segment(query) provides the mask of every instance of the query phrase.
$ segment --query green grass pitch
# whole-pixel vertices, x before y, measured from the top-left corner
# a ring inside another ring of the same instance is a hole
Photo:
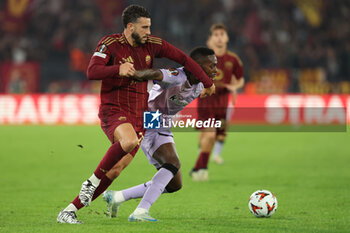
[[[56,224],[57,213],[65,207],[78,194],[82,182],[90,176],[110,144],[98,126],[0,126],[0,232],[172,232],[343,232],[349,232],[350,226],[350,133],[230,133],[223,151],[225,163],[222,167],[211,163],[209,169],[210,182],[204,183],[195,183],[187,175],[197,156],[197,133],[175,133],[175,139],[182,164],[183,180],[183,189],[176,193],[162,195],[151,209],[151,215],[159,219],[158,223],[128,223],[127,218],[137,205],[139,200],[132,200],[122,205],[117,219],[110,219],[105,216],[105,204],[100,196],[90,207],[81,209],[77,214],[83,225]],[[132,163],[109,188],[118,190],[142,183],[151,179],[155,171],[140,150]],[[268,189],[276,195],[279,207],[271,218],[256,218],[249,212],[247,204],[250,194],[259,189]]]

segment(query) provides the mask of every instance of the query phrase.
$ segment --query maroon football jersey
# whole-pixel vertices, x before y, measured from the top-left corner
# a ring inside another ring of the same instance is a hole
[[[224,87],[220,87],[220,85],[225,84],[230,84],[232,80],[232,75],[234,75],[237,80],[243,78],[243,66],[241,61],[237,55],[232,52],[228,51],[222,56],[217,56],[218,61],[217,66],[218,71],[214,81],[214,83],[216,86],[216,90],[215,94],[209,97],[200,99],[198,101],[198,107],[207,108],[207,107],[222,108],[226,108],[228,103],[228,97],[230,92]]]
[[[148,97],[147,86],[147,81],[141,82],[136,82],[130,78],[119,76],[119,67],[122,62],[128,62],[133,63],[136,70],[148,69],[153,67],[154,57],[166,57],[182,65],[196,76],[200,80],[202,81],[205,87],[210,87],[213,83],[197,63],[192,60],[191,58],[175,47],[158,37],[153,36],[149,36],[146,43],[135,47],[129,44],[124,34],[115,34],[103,37],[97,47],[90,61],[87,73],[88,79],[93,80],[102,80],[101,93],[100,91],[101,101],[99,115],[100,119],[106,117],[107,113],[112,110],[129,117],[142,119],[143,112],[147,110],[147,101]]]

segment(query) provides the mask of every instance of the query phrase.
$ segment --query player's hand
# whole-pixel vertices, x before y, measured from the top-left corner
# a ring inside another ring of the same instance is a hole
[[[224,87],[228,90],[233,93],[233,92],[237,92],[237,90],[236,86],[235,86],[231,84],[225,84]]]
[[[215,86],[214,84],[208,88],[204,88],[201,93],[200,98],[204,98],[210,96],[215,93]]]
[[[122,76],[126,77],[130,77],[134,76],[135,70],[134,65],[132,63],[126,62],[124,63],[122,63],[119,68],[119,75]]]

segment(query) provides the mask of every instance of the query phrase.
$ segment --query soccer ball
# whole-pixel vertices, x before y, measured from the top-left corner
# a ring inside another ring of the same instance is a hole
[[[255,192],[250,196],[250,197],[248,205],[251,212],[251,213],[257,217],[268,217],[272,216],[275,212],[277,208],[277,200],[276,198],[270,191],[266,190],[259,190]]]

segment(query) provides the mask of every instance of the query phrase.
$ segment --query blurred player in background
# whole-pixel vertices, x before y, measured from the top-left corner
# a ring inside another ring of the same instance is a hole
[[[110,186],[114,178],[105,175],[115,164],[119,173],[131,162],[138,149],[144,133],[143,124],[143,112],[148,110],[147,99],[148,101],[147,82],[137,82],[130,78],[134,75],[135,71],[152,68],[155,57],[166,57],[182,65],[196,76],[204,85],[202,96],[211,95],[215,90],[212,80],[208,77],[199,65],[188,56],[181,51],[160,38],[150,35],[151,20],[149,12],[141,6],[131,5],[124,10],[122,16],[124,27],[123,33],[106,36],[99,42],[89,64],[87,74],[88,80],[102,80],[101,93],[101,103],[99,111],[99,116],[103,130],[112,144],[100,162],[98,166],[90,178],[83,182],[79,195],[58,215],[57,222],[61,223],[80,224],[75,213],[84,206],[89,206],[91,201],[95,199]]]
[[[222,24],[213,24],[210,29],[210,34],[207,43],[209,48],[213,49],[218,60],[218,72],[214,82],[217,88],[216,90],[216,94],[210,97],[198,100],[198,118],[204,120],[211,118],[222,121],[222,127],[219,129],[200,129],[199,141],[200,153],[195,165],[195,166],[191,172],[191,175],[194,181],[204,181],[208,180],[208,160],[215,144],[213,159],[214,162],[222,164],[223,160],[221,156],[221,152],[226,138],[227,122],[226,124],[227,113],[229,94],[232,93],[233,106],[236,100],[237,90],[244,86],[243,69],[242,62],[236,54],[227,50],[227,46],[229,39],[226,27]]]
[[[172,132],[170,128],[161,127],[160,129],[147,129],[141,147],[149,161],[158,170],[151,180],[145,183],[120,191],[106,191],[103,196],[107,203],[109,213],[111,217],[116,217],[119,205],[128,200],[143,197],[136,209],[129,217],[129,221],[158,221],[149,215],[149,210],[151,206],[163,192],[169,193],[178,191],[182,186],[182,177],[180,169],[180,162],[176,150]],[[175,69],[147,70],[135,72],[135,76],[145,80],[156,80],[154,85],[150,91],[148,102],[149,111],[160,112],[167,117],[166,121],[171,120],[171,115],[172,117],[199,96],[203,88],[203,84],[198,81],[193,74],[186,69],[182,67]],[[201,47],[194,49],[189,56],[198,63],[209,77],[215,78],[217,70],[217,60],[213,50],[205,47]],[[115,166],[106,175],[113,177],[115,172]]]

